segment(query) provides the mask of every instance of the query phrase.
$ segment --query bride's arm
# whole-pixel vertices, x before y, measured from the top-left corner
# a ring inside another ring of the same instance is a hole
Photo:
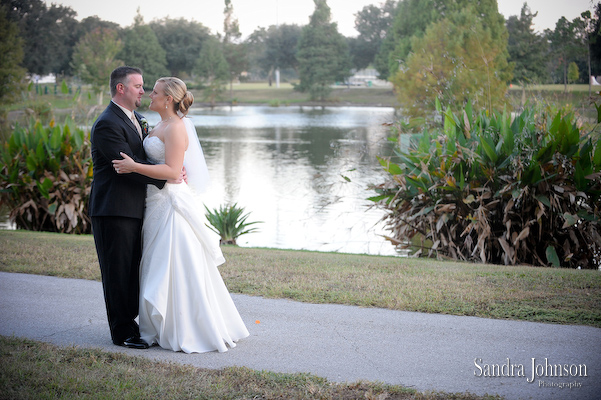
[[[172,128],[165,132],[164,138],[165,144],[165,164],[159,164],[151,165],[138,163],[125,154],[121,152],[122,160],[113,160],[113,166],[118,174],[122,174],[135,172],[152,178],[161,179],[166,179],[172,181],[176,181],[181,180],[183,164],[185,150],[187,146],[187,135],[185,126],[182,122],[181,124],[175,124]]]

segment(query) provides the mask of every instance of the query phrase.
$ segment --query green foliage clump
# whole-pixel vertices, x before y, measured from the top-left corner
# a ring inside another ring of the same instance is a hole
[[[246,221],[250,214],[251,213],[244,214],[244,207],[239,207],[235,204],[231,205],[222,206],[218,209],[210,210],[205,206],[207,212],[206,217],[211,226],[207,225],[210,229],[221,236],[220,244],[231,244],[236,245],[236,240],[239,236],[256,231],[259,228],[254,228],[246,229],[251,225],[259,222],[253,222],[247,223]]]
[[[576,63],[575,62],[571,62],[568,66],[568,80],[571,84],[578,81],[580,75],[578,67]]]
[[[91,233],[91,226],[87,211],[92,173],[90,142],[83,130],[68,122],[64,126],[56,125],[52,120],[47,128],[39,122],[32,119],[27,127],[16,125],[12,134],[0,150],[0,157],[2,161],[0,172],[0,203],[10,208],[10,219],[20,229],[66,233]]]
[[[404,247],[417,246],[416,254],[444,256],[456,259],[501,264],[524,264],[578,268],[599,268],[601,264],[601,146],[598,127],[587,133],[581,132],[572,113],[544,108],[527,107],[520,115],[512,116],[506,112],[489,115],[485,112],[475,113],[469,103],[461,113],[443,112],[444,127],[437,133],[424,132],[418,143],[412,143],[409,149],[397,149],[398,162],[380,158],[381,164],[391,176],[390,181],[376,188],[380,195],[370,199],[389,212],[385,218],[392,233],[391,242]],[[598,106],[599,122],[601,122],[601,107]]]
[[[434,110],[434,104],[436,99],[453,107],[460,107],[469,97],[476,107],[492,109],[504,106],[511,67],[507,62],[507,34],[495,4],[488,13],[486,18],[481,16],[477,7],[466,7],[428,25],[423,35],[412,37],[411,45],[412,51],[391,76],[390,80],[393,84],[402,110],[412,116],[421,116]]]

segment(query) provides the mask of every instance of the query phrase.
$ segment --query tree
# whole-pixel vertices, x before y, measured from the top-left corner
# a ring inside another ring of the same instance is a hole
[[[353,65],[356,69],[364,69],[374,62],[376,55],[379,51],[383,40],[392,25],[397,5],[397,0],[387,0],[379,6],[371,5],[365,6],[362,10],[355,14],[355,28],[359,33],[358,38],[349,40],[349,46],[351,50]]]
[[[296,71],[298,69],[297,50],[298,43],[301,37],[302,29],[299,25],[285,24],[284,25],[274,26],[270,27],[266,41],[267,46],[266,51],[265,58],[274,60],[273,66],[283,69],[292,69]]]
[[[167,68],[172,76],[184,77],[192,74],[197,60],[204,43],[211,37],[209,29],[200,23],[183,19],[175,19],[165,18],[161,20],[154,21],[149,24],[151,28],[155,33],[161,46],[166,53]]]
[[[233,5],[231,4],[231,0],[225,0],[224,19],[224,35],[222,44],[223,46],[223,54],[227,62],[229,70],[230,93],[230,97],[233,97],[232,93],[233,89],[233,81],[239,78],[240,74],[247,68],[246,52],[244,44],[240,42],[241,34],[238,21],[234,16]]]
[[[413,50],[402,67],[392,78],[399,101],[409,115],[420,116],[434,109],[436,97],[445,105],[456,109],[462,107],[469,99],[478,108],[492,109],[503,104],[508,81],[511,77],[506,57],[506,36],[495,37],[495,31],[475,7],[468,6],[429,26],[423,36],[415,36],[410,44]],[[503,25],[504,18],[499,14],[498,24]]]
[[[389,31],[380,51],[377,58],[378,70],[381,77],[387,79],[396,73],[399,68],[400,63],[404,62],[411,52],[412,37],[421,37],[429,25],[440,17],[440,15],[444,15],[444,0],[405,0],[399,2],[395,15],[391,31]]]
[[[77,23],[75,19],[76,13],[69,7],[53,4],[49,8],[42,0],[1,0],[0,4],[7,6],[8,19],[19,24],[20,34],[24,41],[24,57],[23,62],[24,66],[30,74],[45,75],[49,73],[59,74],[64,73],[70,73],[70,67],[71,51],[74,44],[73,34],[76,30]]]
[[[253,31],[245,41],[248,57],[248,70],[254,77],[267,78],[269,73],[269,63],[264,63],[264,58],[266,50],[267,29],[263,27],[259,27]]]
[[[298,48],[297,58],[299,63],[299,70],[300,84],[295,86],[295,90],[309,93],[312,100],[325,100],[329,95],[331,91],[330,85],[338,81],[342,81],[349,77],[351,64],[348,46],[345,39],[338,31],[336,23],[330,22],[331,16],[330,9],[325,0],[315,0],[315,10],[310,19],[310,23],[303,28]]]
[[[372,45],[368,42],[362,40],[358,38],[350,37],[347,40],[349,51],[351,58],[352,66],[355,70],[359,70],[364,69],[371,65],[375,59],[377,53]]]
[[[165,50],[161,46],[155,34],[148,25],[143,24],[143,18],[139,11],[134,20],[134,25],[130,28],[125,30],[122,49],[118,56],[126,65],[135,66],[142,69],[144,73],[145,86],[152,87],[157,79],[168,74]]]
[[[577,64],[575,62],[571,62],[568,66],[568,80],[570,83],[574,83],[578,81],[580,74]]]
[[[596,24],[591,15],[591,12],[587,10],[581,14],[581,22],[578,26],[577,33],[583,43],[583,47],[585,48],[587,69],[587,81],[589,85],[589,96],[591,96],[592,88],[592,84],[591,80],[593,64],[591,58],[592,48],[600,37],[598,23]],[[601,1],[598,5],[598,11],[601,11]]]
[[[601,2],[598,2],[595,7],[593,15],[590,22],[590,27],[591,29],[589,35],[590,52],[591,64],[591,75],[597,76],[601,74]],[[589,80],[590,83],[590,77]]]
[[[44,42],[46,46],[47,55],[50,60],[50,72],[56,75],[65,75],[72,76],[71,61],[74,47],[77,41],[75,34],[79,23],[74,17],[78,14],[69,7],[58,5],[53,3],[47,10],[44,20],[39,22],[40,25],[47,24],[52,28],[47,30],[50,37],[44,35]]]
[[[542,36],[535,33],[533,27],[533,18],[537,16],[537,13],[532,14],[526,3],[522,7],[520,17],[514,16],[509,17],[506,24],[508,33],[508,45],[509,61],[514,64],[513,76],[513,80],[523,86],[529,83],[540,83],[547,80],[547,72],[545,67],[548,59],[548,45]]]
[[[573,27],[574,35],[574,59],[569,63],[573,62],[576,63],[579,71],[586,71],[587,76],[585,81],[589,81],[589,77],[591,72],[589,37],[591,26],[591,14],[588,10],[580,14],[579,18],[574,19],[571,23]],[[568,65],[568,76],[569,74],[569,69],[570,65]],[[577,80],[578,82],[580,79],[580,75]]]
[[[108,21],[101,20],[98,16],[92,16],[84,18],[77,26],[76,38],[76,42],[88,33],[93,31],[98,28],[104,28],[116,31],[120,36],[122,28],[116,23]]]
[[[108,86],[111,72],[123,62],[116,58],[123,46],[114,30],[103,28],[98,28],[84,36],[77,44],[74,51],[72,66],[77,75],[85,82],[92,85],[92,89],[98,98],[98,104],[101,105],[103,101],[103,93]]]
[[[211,38],[205,42],[196,63],[195,72],[203,79],[205,97],[210,103],[214,107],[217,97],[223,93],[223,86],[228,81],[229,75],[229,67],[223,53],[222,47],[217,39]]]
[[[567,93],[568,75],[568,66],[571,61],[575,60],[578,54],[582,50],[581,45],[577,40],[575,30],[578,25],[579,17],[570,23],[565,17],[561,17],[557,22],[554,31],[547,30],[547,34],[551,43],[551,51],[554,57],[553,58],[560,68],[562,72],[562,81],[564,84],[564,92]]]
[[[391,55],[394,50],[395,45],[394,40],[394,35],[391,28],[387,33],[386,36],[380,45],[379,51],[375,56],[373,63],[375,68],[378,73],[379,79],[388,80],[391,74],[390,61]],[[398,62],[397,60],[394,71],[398,68]]]
[[[300,39],[302,28],[297,25],[289,24],[285,24],[277,26],[273,25],[266,30],[263,28],[257,30],[247,39],[246,44],[249,56],[252,57],[252,62],[259,70],[264,72],[271,84],[273,74],[276,69],[290,69],[296,72],[298,68],[297,53],[298,42]]]
[[[507,36],[503,15],[499,14],[496,0],[483,0],[476,2],[469,0],[404,0],[399,3],[393,24],[391,39],[386,38],[385,48],[388,56],[387,60],[381,60],[380,63],[387,61],[389,76],[394,75],[402,64],[406,62],[409,56],[413,51],[413,37],[423,37],[426,30],[431,24],[469,7],[474,7],[475,11],[492,40],[506,48]],[[497,56],[507,58],[506,49]]]
[[[20,93],[25,75],[25,70],[20,66],[23,59],[23,53],[22,40],[19,34],[19,30],[16,23],[8,20],[6,10],[4,6],[0,6],[0,54],[3,54],[0,58],[0,104],[6,103],[12,100]]]

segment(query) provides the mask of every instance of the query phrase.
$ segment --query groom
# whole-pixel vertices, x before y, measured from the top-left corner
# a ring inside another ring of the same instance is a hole
[[[139,268],[142,248],[141,237],[146,191],[146,184],[153,184],[161,189],[166,181],[155,180],[135,173],[118,175],[112,166],[112,160],[122,158],[119,153],[124,152],[137,161],[147,163],[142,141],[147,132],[140,127],[140,115],[134,110],[141,105],[141,98],[144,93],[142,71],[137,68],[123,66],[115,69],[110,75],[110,87],[112,100],[93,125],[91,133],[91,148],[94,173],[90,197],[89,212],[92,222],[92,229],[100,266],[108,320],[113,344],[142,350],[149,347],[141,338],[138,325],[134,319],[138,316],[139,290]]]

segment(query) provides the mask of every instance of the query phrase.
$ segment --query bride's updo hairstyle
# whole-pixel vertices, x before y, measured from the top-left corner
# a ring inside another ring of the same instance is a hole
[[[162,82],[164,86],[165,95],[173,97],[174,111],[176,112],[180,112],[184,115],[188,114],[189,109],[193,103],[194,99],[193,94],[187,90],[187,86],[181,79],[174,77],[164,77],[158,79],[157,82]]]

